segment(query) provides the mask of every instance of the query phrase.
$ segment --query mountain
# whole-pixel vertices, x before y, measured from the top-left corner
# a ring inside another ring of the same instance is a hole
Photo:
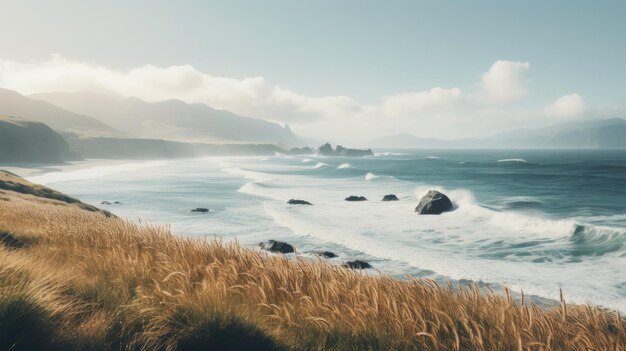
[[[72,112],[54,105],[50,103],[26,97],[14,91],[0,88],[0,115],[7,115],[21,117],[31,121],[41,122],[58,132],[71,134],[75,134],[81,136],[123,136],[124,134],[101,122],[94,118]]]
[[[370,141],[368,145],[381,148],[548,148],[576,149],[580,148],[603,149],[626,149],[626,119],[617,118],[599,119],[563,123],[541,128],[512,130],[481,139],[470,139],[446,140],[427,138],[421,138],[408,134],[389,135]]]
[[[559,124],[544,128],[528,129],[522,129],[501,133],[488,138],[484,140],[488,145],[499,146],[534,148],[587,148],[610,149],[622,149],[626,148],[626,120],[621,118],[612,118],[610,119],[605,119],[571,122]]]
[[[20,118],[7,116],[0,116],[0,162],[39,163],[57,163],[72,159],[74,158],[65,139],[60,135],[43,123],[28,121]]]
[[[94,93],[80,92],[56,92],[31,95],[32,98],[42,100],[73,111],[94,117],[119,129],[141,138],[164,139],[182,142],[223,143],[241,142],[270,143],[285,146],[299,146],[303,144],[293,133],[288,126],[282,127],[280,125],[263,120],[240,116],[225,110],[218,110],[203,104],[189,104],[179,100],[169,100],[157,102],[148,102],[135,98],[123,98]]]

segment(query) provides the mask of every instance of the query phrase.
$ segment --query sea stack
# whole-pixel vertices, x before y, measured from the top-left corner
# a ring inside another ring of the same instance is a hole
[[[438,215],[444,212],[452,210],[452,204],[449,198],[444,194],[435,190],[430,190],[427,194],[422,197],[418,205],[414,211],[420,214],[433,214]]]

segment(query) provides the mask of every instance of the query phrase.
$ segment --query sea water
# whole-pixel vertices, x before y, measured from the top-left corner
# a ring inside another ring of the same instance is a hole
[[[287,241],[297,247],[298,255],[308,257],[311,250],[330,250],[340,255],[331,261],[338,264],[351,259],[367,260],[381,273],[399,277],[410,275],[457,283],[477,282],[487,286],[507,287],[537,299],[557,299],[562,288],[568,302],[591,303],[626,312],[626,151],[434,151],[402,150],[383,152],[360,158],[278,155],[271,157],[211,158],[142,162],[132,161],[86,168],[69,166],[60,171],[31,176],[29,180],[47,185],[133,221],[171,226],[173,231],[182,235],[239,241],[243,245],[255,248],[260,241],[271,239]],[[431,188],[449,195],[455,210],[438,216],[418,215],[413,211],[420,198]],[[313,202],[313,206],[289,206],[286,201],[293,198]],[[366,202],[347,202],[343,199],[351,195],[367,196]],[[381,202],[385,194],[397,194],[399,201]],[[195,207],[209,207],[210,213],[190,212]],[[101,201],[122,202],[116,205],[100,205]]]

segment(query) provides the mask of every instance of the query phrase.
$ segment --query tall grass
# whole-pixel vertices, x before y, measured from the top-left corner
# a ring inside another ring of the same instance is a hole
[[[37,200],[31,196],[6,192],[0,202],[0,230],[28,244],[19,248],[0,247],[0,348],[15,344],[14,349],[161,350],[626,350],[626,322],[619,314],[588,305],[567,305],[563,299],[560,307],[547,310],[528,304],[515,302],[508,291],[504,294],[482,294],[477,287],[458,290],[427,280],[414,279],[398,280],[383,276],[374,276],[316,261],[269,256],[231,243],[174,236],[166,227],[140,226],[51,200]]]

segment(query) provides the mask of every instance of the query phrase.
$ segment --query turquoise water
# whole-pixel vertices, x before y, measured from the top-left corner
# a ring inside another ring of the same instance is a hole
[[[538,298],[555,299],[562,287],[568,301],[593,303],[626,311],[626,151],[405,151],[380,152],[372,157],[356,158],[278,155],[264,158],[224,158],[139,162],[97,166],[85,169],[69,167],[61,171],[30,177],[32,181],[44,183],[95,205],[104,200],[123,202],[105,207],[119,216],[144,223],[169,224],[175,232],[191,236],[218,237],[253,247],[260,241],[270,239],[284,240],[295,245],[302,256],[309,257],[310,250],[321,249],[333,251],[340,255],[334,262],[356,259],[368,260],[382,273],[398,276],[408,274],[445,281],[462,282],[473,281],[495,286],[507,286]],[[448,194],[456,209],[440,216],[418,216],[413,211],[420,197],[432,188]],[[315,206],[291,206],[284,203],[292,197],[312,202]],[[343,201],[349,195],[365,195],[370,201],[355,203]],[[401,199],[396,202],[381,202],[383,195],[394,193]],[[196,207],[211,208],[208,214],[190,213]]]

